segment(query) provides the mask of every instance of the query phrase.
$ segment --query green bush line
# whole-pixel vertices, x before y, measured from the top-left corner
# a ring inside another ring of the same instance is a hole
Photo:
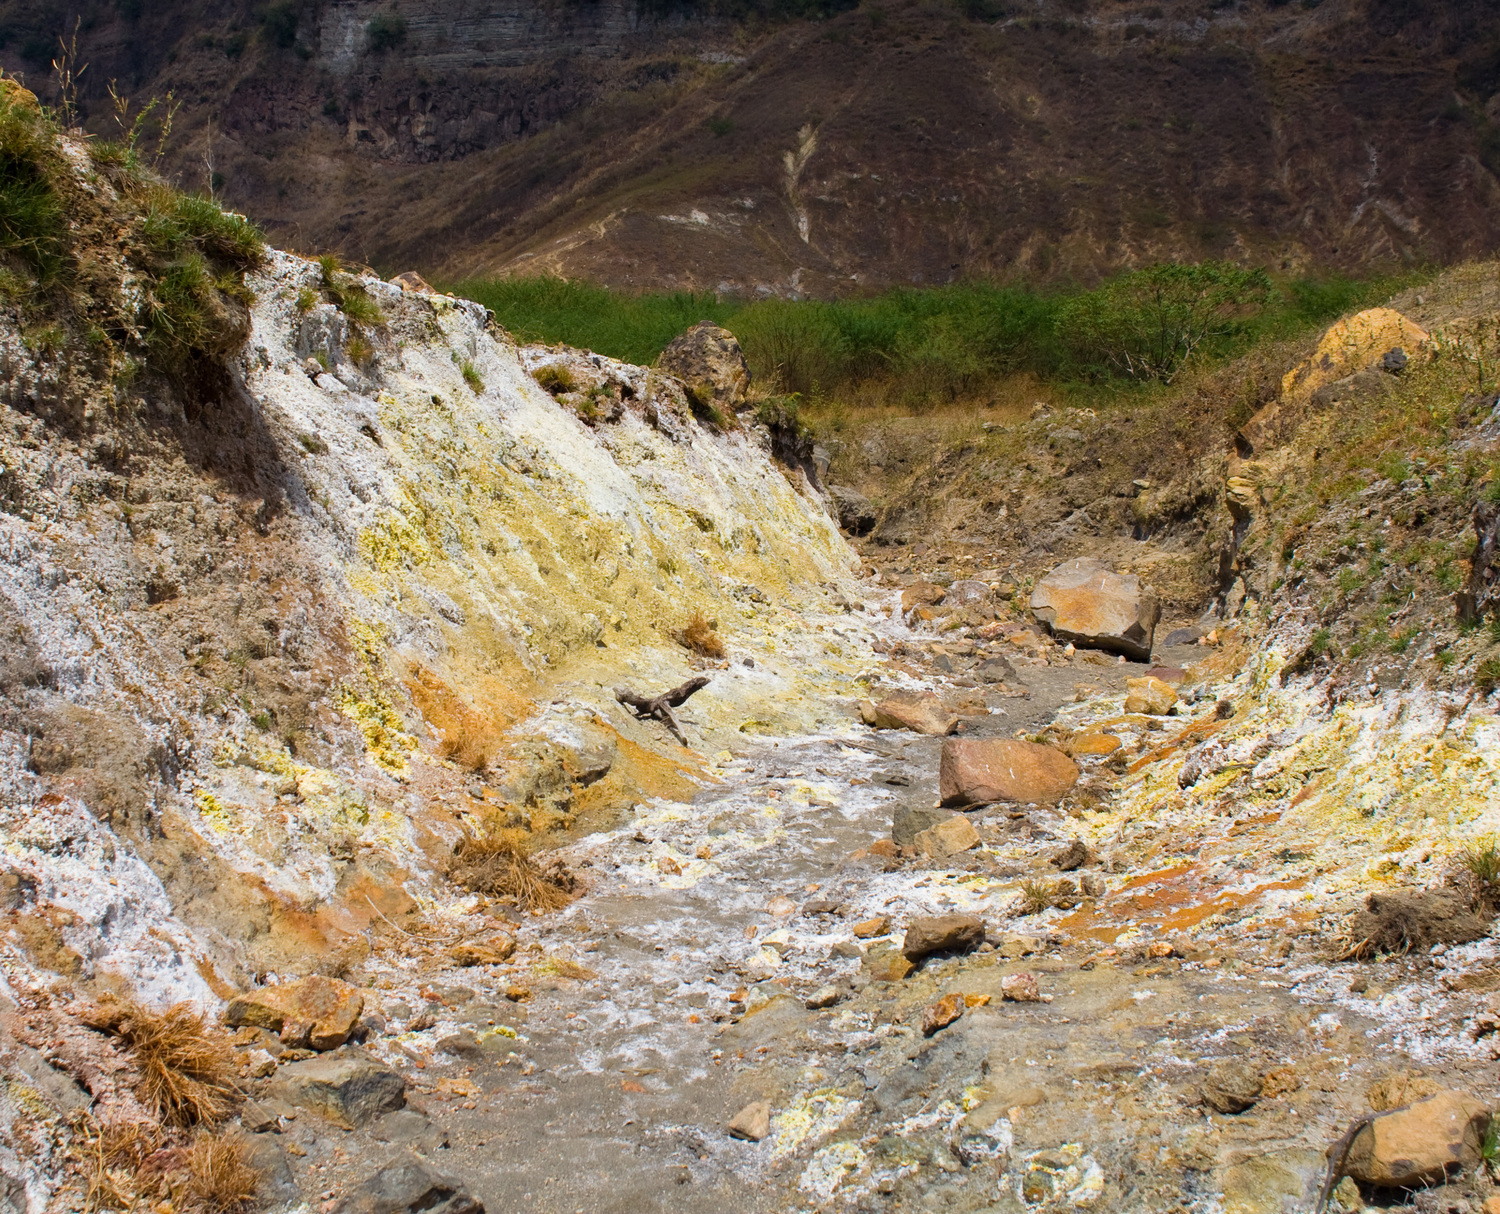
[[[1354,279],[1337,276],[1282,279],[1210,263],[1200,266],[1162,266],[1118,276],[1096,288],[1049,291],[977,281],[927,288],[895,288],[874,296],[836,301],[740,300],[703,292],[624,294],[591,283],[554,278],[476,279],[450,284],[450,289],[491,309],[501,324],[525,342],[563,343],[648,366],[677,334],[703,319],[734,331],[758,381],[813,402],[836,399],[877,383],[885,386],[884,398],[918,407],[981,395],[1000,378],[1028,372],[1049,381],[1078,383],[1131,379],[1131,363],[1109,345],[1159,337],[1162,304],[1147,288],[1184,283],[1213,304],[1214,323],[1200,335],[1193,357],[1220,361],[1265,340],[1293,336],[1383,297],[1413,276]],[[1152,342],[1150,364],[1134,378],[1162,379],[1158,341]],[[1182,362],[1168,362],[1166,378]]]

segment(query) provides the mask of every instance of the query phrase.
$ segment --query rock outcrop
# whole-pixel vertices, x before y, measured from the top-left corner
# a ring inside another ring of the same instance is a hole
[[[1351,1142],[1343,1165],[1346,1173],[1362,1183],[1386,1187],[1414,1187],[1441,1182],[1450,1170],[1461,1171],[1477,1167],[1491,1115],[1482,1103],[1464,1093],[1449,1089],[1403,1108],[1379,1114],[1358,1130]]]
[[[364,1008],[364,998],[361,992],[347,983],[321,976],[313,976],[302,980],[246,992],[229,1001],[224,1014],[225,1023],[231,1026],[253,1026],[277,1033],[285,1046],[323,1051],[335,1049],[349,1038]]]
[[[750,381],[750,372],[738,341],[732,332],[705,320],[687,330],[668,344],[657,360],[657,368],[678,379],[691,399],[701,407],[709,405],[726,414],[731,414],[744,404]]]
[[[1149,587],[1143,588],[1137,575],[1115,573],[1103,562],[1090,558],[1078,558],[1064,563],[1036,584],[1030,602],[1032,613],[1059,641],[1108,650],[1141,661],[1149,660],[1156,626],[1160,617],[1160,604]]]

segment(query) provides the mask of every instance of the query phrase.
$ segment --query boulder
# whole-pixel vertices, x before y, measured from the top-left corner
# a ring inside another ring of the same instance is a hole
[[[1481,1148],[1491,1116],[1483,1103],[1464,1093],[1448,1089],[1403,1108],[1376,1115],[1355,1133],[1344,1162],[1344,1173],[1363,1183],[1385,1187],[1415,1187],[1441,1182],[1449,1170],[1466,1171],[1481,1163]]]
[[[1056,804],[1079,780],[1079,767],[1059,749],[1016,739],[973,740],[965,739],[944,742],[940,760],[940,799],[945,807],[996,801],[1011,801],[1026,804]]]
[[[957,729],[958,719],[945,708],[937,696],[927,693],[912,697],[894,697],[881,701],[874,706],[874,727],[882,729],[903,729],[930,736],[945,736]]]
[[[939,809],[924,809],[899,804],[893,814],[893,822],[891,836],[892,840],[897,846],[904,847],[912,846],[918,835],[955,815],[950,812]]]
[[[270,1090],[271,1095],[290,1104],[309,1109],[346,1128],[357,1128],[386,1113],[404,1106],[406,1081],[400,1074],[383,1066],[362,1052],[355,1051],[334,1056],[309,1059],[281,1066]]]
[[[1228,1059],[1216,1063],[1210,1070],[1202,1085],[1202,1093],[1205,1104],[1222,1114],[1236,1114],[1253,1106],[1262,1094],[1263,1083],[1260,1071],[1242,1059]]]
[[[225,1023],[232,1027],[252,1026],[278,1033],[284,1045],[321,1051],[331,1050],[346,1042],[364,1008],[364,998],[358,989],[342,981],[320,976],[313,976],[296,981],[246,992],[231,999],[224,1013]]]
[[[1128,714],[1167,715],[1178,702],[1177,692],[1170,684],[1160,679],[1150,676],[1126,680],[1127,694],[1123,710]]]
[[[739,343],[732,333],[708,321],[702,321],[675,338],[658,357],[657,368],[677,378],[691,395],[696,396],[701,404],[710,404],[722,411],[731,412],[743,405],[750,382],[750,373]]]
[[[930,582],[916,582],[904,588],[902,592],[901,603],[903,616],[918,606],[933,606],[942,602],[946,592],[944,588]]]
[[[969,820],[960,815],[953,815],[945,820],[917,834],[912,845],[922,854],[934,859],[943,859],[963,852],[978,846],[981,842],[978,832]]]
[[[433,1171],[416,1159],[408,1156],[379,1170],[333,1208],[335,1214],[477,1214],[484,1214],[484,1204],[471,1195],[460,1181]]]
[[[1160,616],[1160,605],[1153,590],[1142,587],[1136,575],[1115,573],[1105,563],[1091,558],[1078,558],[1064,563],[1036,584],[1029,604],[1036,619],[1048,627],[1058,640],[1108,650],[1142,661],[1150,658],[1155,628]]]
[[[728,1124],[727,1128],[730,1135],[746,1141],[759,1142],[766,1138],[770,1132],[771,1107],[768,1101],[756,1101],[742,1108]]]
[[[972,951],[985,941],[984,921],[973,915],[953,914],[914,919],[909,923],[901,951],[908,960],[915,961],[935,953],[958,953]]]
[[[864,536],[874,529],[877,519],[876,509],[868,498],[854,490],[843,486],[829,485],[828,492],[841,528],[853,536]]]

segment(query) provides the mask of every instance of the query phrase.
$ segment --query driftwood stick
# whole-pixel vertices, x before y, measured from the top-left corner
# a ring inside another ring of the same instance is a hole
[[[652,698],[635,692],[625,687],[616,687],[615,694],[617,701],[629,707],[639,720],[654,719],[664,724],[685,748],[688,744],[686,738],[670,709],[680,705],[711,681],[709,676],[699,675],[679,686]]]

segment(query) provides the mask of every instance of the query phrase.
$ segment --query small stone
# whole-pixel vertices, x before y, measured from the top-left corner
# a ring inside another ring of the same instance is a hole
[[[1171,685],[1159,679],[1148,677],[1126,680],[1127,694],[1123,710],[1128,714],[1167,715],[1178,702],[1177,693]]]
[[[830,947],[830,956],[834,958],[847,959],[859,959],[865,955],[865,950],[859,945],[852,941],[838,941]]]
[[[918,834],[912,842],[918,852],[934,859],[944,859],[979,846],[981,842],[978,832],[968,819],[956,815]]]
[[[820,987],[805,1000],[805,1006],[812,1010],[819,1010],[834,1006],[841,1000],[841,993],[838,987],[831,984]]]
[[[1001,980],[1001,995],[1004,1000],[1018,1002],[1041,1002],[1045,1001],[1039,990],[1036,976],[1028,971],[1004,976]]]
[[[770,900],[766,907],[767,912],[775,916],[782,917],[795,913],[797,909],[797,904],[785,896],[777,895]]]
[[[925,693],[914,696],[891,697],[876,704],[874,727],[882,729],[902,729],[930,736],[943,736],[953,733],[959,720],[946,709],[936,695]]]
[[[1343,1176],[1330,1193],[1332,1203],[1347,1214],[1356,1214],[1364,1209],[1363,1196],[1356,1182],[1348,1176]],[[1497,1214],[1500,1214],[1500,1206],[1497,1206]],[[1486,1209],[1486,1214],[1491,1213]]]
[[[1088,862],[1090,856],[1089,847],[1080,840],[1074,839],[1050,858],[1049,863],[1063,873],[1075,870]]]
[[[273,1095],[299,1107],[310,1109],[347,1128],[356,1128],[384,1113],[404,1106],[406,1082],[401,1076],[358,1051],[282,1065],[271,1091]]]
[[[277,1115],[262,1104],[253,1100],[247,1100],[241,1105],[239,1118],[241,1127],[249,1133],[262,1133],[274,1130],[277,1126]]]
[[[1263,1083],[1259,1071],[1242,1059],[1227,1059],[1214,1064],[1203,1083],[1202,1090],[1204,1102],[1221,1114],[1236,1114],[1251,1107],[1261,1098]]]
[[[882,982],[899,982],[906,978],[915,967],[912,961],[893,948],[886,946],[881,948],[871,950],[864,959],[864,966],[871,979]]]
[[[501,964],[515,953],[515,942],[507,936],[500,939],[483,943],[473,943],[467,942],[459,944],[449,950],[450,957],[461,967],[469,967]]]
[[[825,899],[814,899],[804,903],[801,908],[801,913],[805,916],[816,916],[835,915],[838,910],[838,903]]]
[[[1174,946],[1168,941],[1154,941],[1147,947],[1148,956],[1152,958],[1166,958],[1174,955]]]
[[[1386,1187],[1416,1187],[1441,1182],[1450,1169],[1465,1172],[1481,1163],[1481,1147],[1491,1117],[1483,1104],[1465,1093],[1448,1089],[1408,1106],[1377,1115],[1354,1135],[1345,1160],[1345,1172],[1361,1183]]]
[[[1044,941],[1036,937],[1011,935],[1003,938],[999,946],[1000,955],[1007,959],[1016,959],[1042,951],[1045,945]]]
[[[992,1000],[991,994],[971,994],[964,995],[965,1005],[969,1008],[981,1007],[988,1006]]]
[[[310,1048],[321,1051],[334,1049],[347,1040],[364,1009],[364,997],[358,989],[338,980],[317,975],[296,981],[243,993],[230,1000],[224,1014],[225,1023],[232,1027],[254,1026],[278,1033],[283,1043],[294,1048]]]
[[[854,936],[863,940],[885,935],[890,931],[891,923],[890,916],[880,915],[853,925],[852,930]]]
[[[251,1078],[262,1078],[274,1074],[277,1068],[277,1061],[266,1049],[253,1049],[245,1056]]]
[[[379,1170],[333,1209],[333,1214],[477,1214],[484,1214],[485,1205],[469,1193],[460,1181],[434,1172],[415,1159],[408,1157]]]
[[[902,948],[903,955],[913,962],[934,953],[959,953],[973,951],[984,941],[985,931],[983,921],[976,916],[959,914],[913,919],[908,926]]]
[[[914,846],[916,838],[922,833],[954,816],[950,811],[928,808],[918,808],[906,805],[898,805],[893,812],[891,842],[900,847]]]
[[[768,1101],[756,1101],[742,1108],[728,1124],[728,1132],[733,1137],[754,1142],[760,1142],[770,1134],[771,1107]]]
[[[505,992],[505,997],[512,1002],[523,1002],[529,1000],[532,996],[532,990],[524,985],[516,984],[508,987]]]
[[[957,993],[951,993],[924,1009],[922,1019],[922,1032],[924,1036],[930,1036],[959,1019],[964,1013],[966,1006],[964,996]]]
[[[860,699],[858,706],[858,711],[862,723],[870,727],[874,727],[877,721],[876,710],[873,701],[866,699]]]

